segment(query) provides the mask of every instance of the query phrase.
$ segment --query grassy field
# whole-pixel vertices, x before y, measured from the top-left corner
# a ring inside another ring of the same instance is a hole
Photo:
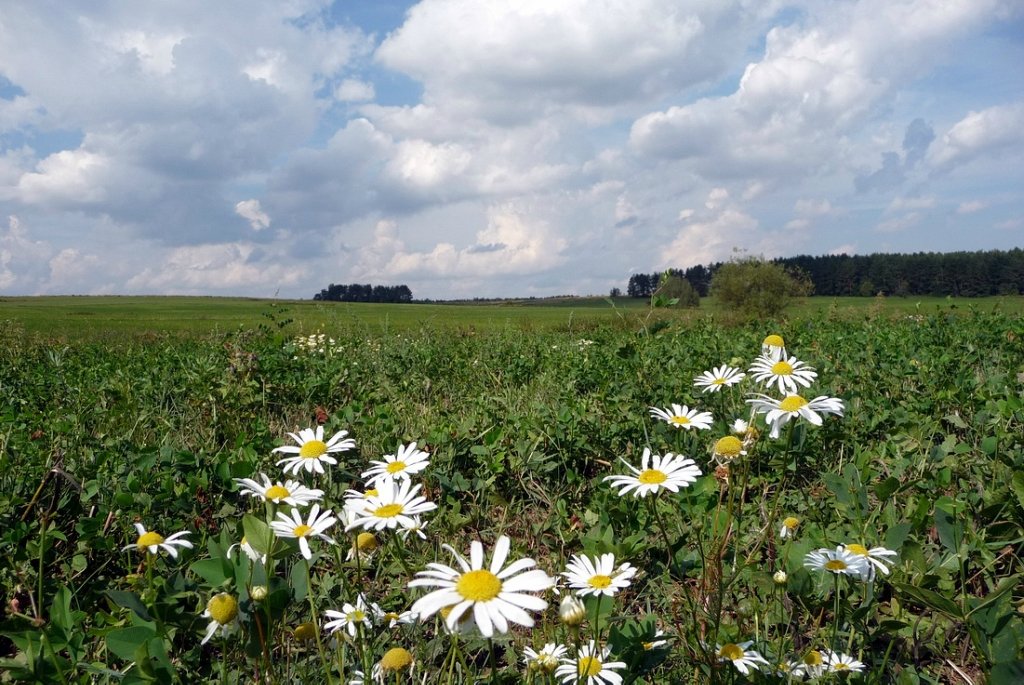
[[[478,303],[424,304],[396,305],[235,298],[74,296],[70,297],[0,297],[0,325],[17,326],[29,334],[73,340],[168,334],[177,336],[218,335],[244,328],[252,330],[261,326],[284,327],[299,334],[322,331],[356,331],[370,334],[426,328],[495,330],[508,327],[543,329],[585,330],[595,325],[624,320],[631,326],[649,317],[647,300],[628,298],[555,298]],[[899,316],[957,309],[984,311],[1002,311],[1009,314],[1024,313],[1024,297],[966,298],[808,298],[792,306],[789,317],[805,317],[824,310],[839,318],[858,318],[867,315]],[[692,321],[705,316],[727,318],[713,298],[705,298],[698,310],[656,311],[653,318],[675,321]]]
[[[727,324],[713,306],[677,313],[590,302],[384,306],[191,298],[7,298],[0,311],[0,683],[349,683],[376,669],[386,682],[555,684],[612,682],[637,683],[859,683],[1024,683],[1024,327],[1020,299],[964,301],[808,300],[779,322]],[[798,401],[754,373],[767,334],[781,333],[796,370],[813,367]],[[408,462],[409,497],[401,499],[386,479],[371,481],[375,462]],[[747,375],[713,393],[694,383],[695,377],[726,364]],[[571,626],[558,609],[568,595],[582,602]],[[452,579],[455,595],[431,595],[438,573]],[[776,434],[765,401],[789,413]],[[410,523],[398,521],[397,505],[424,511]],[[322,453],[341,430],[355,444]],[[642,499],[621,490],[633,481],[653,489]],[[566,648],[553,660],[529,656],[545,646]],[[583,556],[599,565],[606,554],[611,563],[579,575]],[[518,610],[495,601],[502,588]],[[692,460],[667,467],[669,453]],[[274,501],[278,487],[298,501]],[[417,620],[390,618],[416,608]]]

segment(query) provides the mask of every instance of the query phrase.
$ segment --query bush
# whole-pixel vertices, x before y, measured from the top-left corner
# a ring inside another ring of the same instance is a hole
[[[736,258],[717,269],[711,281],[711,293],[731,311],[747,318],[770,317],[782,312],[792,299],[809,295],[813,288],[811,282],[803,275],[789,271],[779,264],[754,257]]]
[[[667,272],[661,276],[659,285],[652,296],[652,306],[666,306],[686,308],[694,308],[699,307],[699,295],[685,277]]]

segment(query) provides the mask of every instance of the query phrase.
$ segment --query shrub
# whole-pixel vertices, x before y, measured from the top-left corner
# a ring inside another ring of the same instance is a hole
[[[755,257],[736,258],[720,267],[714,274],[711,284],[711,293],[731,311],[747,318],[768,317],[779,314],[795,298],[809,295],[813,287],[809,280],[801,274],[789,271],[779,264]]]
[[[659,284],[652,297],[652,306],[670,306],[690,308],[699,307],[699,295],[686,278],[676,274],[665,272],[661,277]]]

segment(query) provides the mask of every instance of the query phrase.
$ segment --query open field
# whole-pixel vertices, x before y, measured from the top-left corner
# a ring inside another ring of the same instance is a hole
[[[320,330],[349,331],[370,334],[426,328],[472,328],[490,331],[510,327],[539,329],[585,327],[625,319],[635,322],[648,316],[647,300],[630,298],[556,298],[480,303],[414,304],[410,305],[318,302],[309,300],[266,300],[241,298],[70,296],[66,297],[0,297],[0,324],[14,324],[29,334],[73,340],[112,338],[145,334],[196,335],[219,335],[243,328],[252,329],[291,321],[287,328],[297,334]],[[789,317],[805,317],[824,310],[839,318],[856,318],[871,314],[889,316],[932,313],[949,309],[1000,311],[1009,314],[1024,313],[1024,297],[959,298],[808,298],[792,306]],[[653,315],[657,318],[690,321],[706,316],[722,318],[724,314],[713,298],[704,298],[699,309],[674,311],[660,310]]]
[[[1021,683],[1024,662],[1024,325],[1020,299],[965,301],[808,301],[781,323],[725,325],[712,306],[678,314],[589,303],[494,305],[358,305],[193,298],[6,298],[0,309],[0,566],[0,683],[353,682],[357,670],[408,683],[404,652],[415,661],[415,682],[576,683],[581,672],[638,683],[868,683]],[[546,644],[585,648],[597,644],[595,658],[579,657],[556,677],[543,659],[523,661]],[[770,360],[766,379],[753,373],[768,333],[784,335],[792,372]],[[747,375],[733,384],[695,386],[695,377],[726,363]],[[558,606],[569,595],[581,599],[576,629],[561,619]],[[673,465],[645,458],[647,451],[693,459]],[[589,570],[581,559],[611,554],[615,561]],[[414,491],[395,493],[403,471]],[[320,329],[324,341],[297,337]]]

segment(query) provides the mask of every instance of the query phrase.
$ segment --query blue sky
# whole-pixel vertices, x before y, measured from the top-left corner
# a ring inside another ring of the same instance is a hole
[[[1005,249],[1024,245],[1024,9],[1012,0],[765,0],[587,0],[259,1],[148,3],[10,0],[0,16],[0,294],[190,294],[309,297],[331,282],[406,283],[419,298],[606,293],[635,273],[728,259],[737,249],[767,257],[813,254]]]

